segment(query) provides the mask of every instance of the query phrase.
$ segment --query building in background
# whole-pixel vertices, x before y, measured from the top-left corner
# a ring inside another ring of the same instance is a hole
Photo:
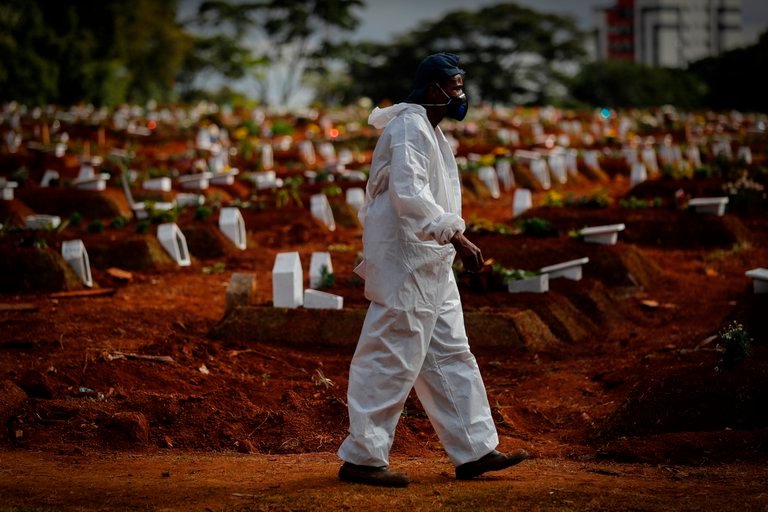
[[[654,66],[673,67],[685,67],[690,62],[718,54],[743,45],[741,0],[616,0],[612,6],[595,8],[596,28],[596,54],[599,59],[625,59]]]

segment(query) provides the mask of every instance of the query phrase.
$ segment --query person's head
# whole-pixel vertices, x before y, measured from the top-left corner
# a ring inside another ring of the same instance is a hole
[[[458,67],[459,56],[449,53],[438,53],[425,58],[419,65],[416,72],[413,89],[406,100],[407,102],[421,104],[432,114],[440,118],[447,116],[461,121],[466,114],[468,107],[466,95],[464,91],[464,70]]]

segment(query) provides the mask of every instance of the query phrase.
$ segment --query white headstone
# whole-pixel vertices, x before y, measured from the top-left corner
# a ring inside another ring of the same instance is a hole
[[[309,140],[304,140],[299,142],[298,147],[300,155],[305,164],[311,166],[315,165],[316,161],[316,157],[314,148],[313,143]]]
[[[245,224],[241,213],[239,209],[235,207],[225,207],[221,209],[219,220],[219,227],[226,237],[230,239],[239,249],[244,250],[247,246]]]
[[[326,195],[321,193],[322,194],[315,194],[311,196],[310,201],[311,214],[331,231],[334,231],[336,227],[335,221],[331,207]]]
[[[745,273],[746,276],[752,279],[753,285],[753,293],[758,294],[768,293],[768,268],[756,268],[750,270]]]
[[[277,187],[278,185],[276,173],[275,171],[260,171],[258,172],[254,172],[247,176],[247,180],[248,179],[253,182],[258,190],[262,190]]]
[[[310,282],[309,287],[315,289],[319,288],[322,282],[324,272],[326,275],[333,274],[333,269],[330,252],[313,252],[311,257],[309,277]]]
[[[318,152],[322,158],[326,162],[336,162],[336,152],[334,147],[332,143],[328,142],[322,142],[318,147]]]
[[[696,168],[701,167],[701,163],[700,152],[698,147],[694,145],[687,148],[686,153],[687,158],[692,165]]]
[[[752,155],[751,148],[746,146],[740,146],[737,151],[737,159],[743,161],[747,164],[752,164]]]
[[[567,172],[565,163],[565,159],[564,155],[560,154],[550,154],[548,158],[548,162],[551,173],[552,178],[557,182],[564,185],[567,181]]]
[[[625,229],[625,225],[622,222],[621,224],[607,225],[583,228],[580,232],[585,242],[607,245],[615,245],[617,241],[618,232]]]
[[[636,148],[625,148],[621,151],[626,161],[630,166],[639,161],[638,152]]]
[[[496,161],[496,171],[500,183],[504,190],[505,191],[510,191],[515,184],[514,174],[513,174],[510,160],[506,158],[503,158]]]
[[[13,181],[7,181],[6,182],[4,178],[0,178],[0,198],[3,200],[14,200],[14,189],[18,187],[18,183]]]
[[[519,188],[515,190],[513,198],[513,216],[516,217],[520,215],[532,207],[532,195],[531,190]]]
[[[93,283],[88,254],[82,241],[82,239],[65,241],[62,244],[62,254],[63,258],[75,272],[84,284],[88,287],[92,287]]]
[[[658,173],[659,170],[657,160],[656,153],[653,147],[647,147],[642,150],[641,155],[641,159],[647,171],[653,174]]]
[[[180,176],[177,179],[181,187],[186,190],[204,190],[209,188],[210,180],[212,173],[208,172],[204,172],[200,173]]]
[[[161,177],[157,178],[154,178],[143,181],[142,188],[146,190],[167,191],[167,192],[171,191],[172,187],[172,183],[171,178],[167,177]]]
[[[584,151],[584,159],[585,163],[589,168],[594,169],[599,169],[598,151],[594,150]]]
[[[27,229],[55,230],[61,223],[61,218],[53,215],[36,214],[25,217],[25,225]]]
[[[726,140],[722,140],[714,143],[713,145],[712,152],[714,156],[721,156],[727,159],[732,159],[732,153],[730,141]]]
[[[163,247],[179,266],[190,266],[191,262],[187,246],[185,237],[181,231],[175,223],[166,223],[158,225],[157,237]]]
[[[724,216],[726,204],[730,201],[728,197],[705,197],[703,198],[694,198],[689,201],[689,206],[694,208],[697,213],[708,214],[714,214],[718,216]]]
[[[205,202],[205,196],[201,194],[187,193],[177,193],[175,197],[176,205],[181,208],[192,206],[202,206]],[[157,209],[165,211],[174,207],[174,203],[154,203],[155,209]],[[163,206],[158,207],[158,205],[171,205],[167,209]]]
[[[346,189],[346,202],[351,206],[358,212],[363,205],[365,200],[365,189],[358,187],[354,187]]]
[[[530,169],[532,173],[537,180],[544,189],[547,190],[551,188],[551,181],[549,171],[545,162],[542,158],[537,160],[532,160],[530,163]]]
[[[343,297],[313,289],[306,289],[304,293],[304,307],[310,309],[330,309],[339,310],[343,309]]]
[[[544,273],[529,278],[521,279],[513,279],[508,282],[508,291],[511,293],[522,293],[526,292],[535,293],[544,293],[549,291],[549,274]]]
[[[212,184],[221,186],[224,185],[228,186],[234,184],[235,177],[240,171],[236,168],[230,168],[213,174],[210,180]]]
[[[278,253],[275,260],[272,271],[273,297],[273,303],[274,307],[296,308],[301,306],[303,302],[303,297],[302,293],[303,285],[303,276],[300,258],[298,252],[289,252],[285,253]]]
[[[630,178],[631,186],[633,187],[647,180],[647,175],[645,163],[637,162],[632,165]]]
[[[576,259],[553,265],[541,268],[540,273],[545,274],[543,273],[549,274],[550,279],[562,277],[577,281],[582,279],[582,266],[590,261],[588,257],[583,257],[585,258]]]
[[[499,180],[494,167],[488,166],[483,166],[478,171],[478,178],[488,189],[492,198],[497,199],[500,197],[500,193]]]
[[[565,153],[565,163],[568,174],[574,177],[578,175],[578,151],[575,149],[568,149]]]
[[[261,146],[261,159],[262,169],[266,171],[272,169],[274,166],[274,152],[271,144],[266,143]]]

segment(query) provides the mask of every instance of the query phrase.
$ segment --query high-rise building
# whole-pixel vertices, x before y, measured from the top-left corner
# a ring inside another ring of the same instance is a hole
[[[742,29],[741,0],[616,0],[613,6],[595,8],[597,32],[597,58],[631,60],[654,66],[683,67],[692,61],[719,54],[742,44]]]

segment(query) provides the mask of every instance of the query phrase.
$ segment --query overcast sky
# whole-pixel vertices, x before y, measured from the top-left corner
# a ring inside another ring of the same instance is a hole
[[[406,32],[414,28],[422,21],[438,19],[447,12],[460,9],[473,10],[481,6],[503,3],[503,0],[365,0],[366,7],[360,11],[361,24],[353,37],[357,39],[385,41],[393,35]],[[614,4],[615,0],[516,0],[518,4],[527,6],[539,11],[573,16],[581,28],[587,30],[594,27],[594,7]],[[759,34],[768,28],[768,0],[742,0],[743,25],[747,44],[754,42]]]

